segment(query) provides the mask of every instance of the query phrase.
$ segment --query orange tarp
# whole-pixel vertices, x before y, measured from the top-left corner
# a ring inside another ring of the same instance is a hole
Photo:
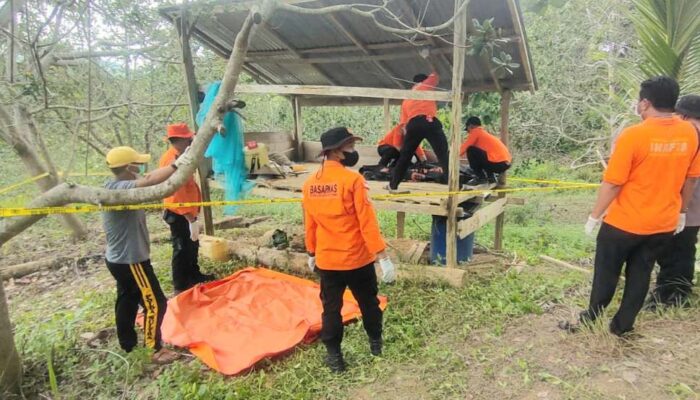
[[[322,306],[319,298],[320,288],[318,283],[262,268],[247,268],[221,280],[197,286],[170,300],[162,327],[163,340],[167,343],[187,348],[208,366],[226,375],[233,375],[249,369],[262,359],[284,353],[304,341],[312,341],[320,333]],[[361,316],[359,307],[350,292],[346,290],[342,311],[343,319],[346,323]],[[386,308],[386,298],[380,297],[381,308]]]

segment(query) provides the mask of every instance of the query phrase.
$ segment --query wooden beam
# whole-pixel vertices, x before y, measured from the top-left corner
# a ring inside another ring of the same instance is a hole
[[[363,45],[370,51],[382,50],[412,49],[418,46],[425,46],[430,44],[430,40],[424,39],[418,39],[410,43],[404,40],[395,42],[377,43],[368,43]],[[334,53],[332,54],[343,53],[356,53],[361,51],[356,45],[342,45],[340,46],[314,47],[295,50],[299,53],[305,55],[316,55]],[[250,51],[246,54],[251,57],[288,57],[293,55],[289,50],[258,50],[256,51]]]
[[[509,116],[510,104],[512,97],[512,92],[509,90],[505,90],[501,95],[501,140],[507,148],[509,144]],[[505,221],[505,214],[500,214],[496,220],[494,243],[494,248],[497,250],[501,250],[503,246],[503,236]],[[506,185],[506,173],[500,174],[500,185]],[[505,197],[505,193],[499,193],[499,197]]]
[[[327,17],[335,26],[367,56],[372,56],[373,54],[355,35],[352,31],[343,24],[339,18],[332,14],[328,14]],[[382,62],[374,59],[372,62],[386,78],[393,82],[398,88],[403,89],[404,87],[394,76]]]
[[[501,198],[496,201],[485,206],[484,206],[474,213],[470,218],[458,222],[458,237],[462,239],[486,225],[492,220],[500,215],[504,212],[507,202],[507,198]]]
[[[454,0],[454,7],[455,13],[459,12],[459,15],[455,15],[454,23],[453,52],[453,58],[454,62],[452,79],[451,126],[452,131],[449,156],[449,192],[455,192],[459,190],[459,150],[462,134],[462,94],[461,90],[465,66],[467,19],[467,11],[460,11],[463,2],[469,0]],[[457,264],[457,220],[458,196],[450,194],[448,204],[446,256],[446,263],[448,267],[456,268]]]
[[[287,39],[283,37],[278,33],[266,22],[261,25],[264,30],[285,47],[299,60],[306,60],[303,55],[296,50]],[[336,84],[339,83],[332,78],[325,72],[318,67],[312,62],[308,62],[314,70],[331,84]]]
[[[528,48],[526,42],[524,27],[520,12],[515,0],[506,0],[508,8],[509,9],[514,26],[514,30],[517,38],[517,42],[522,58],[520,61],[521,66],[524,68],[526,77],[530,87],[530,91],[534,92],[536,88],[535,80]]]
[[[383,99],[383,125],[384,131],[385,133],[390,131],[392,127],[392,120],[389,99]]]
[[[408,0],[402,0],[398,2],[399,7],[406,13],[410,21],[409,24],[417,26],[420,25],[418,20],[413,9]],[[449,60],[444,53],[440,53],[439,59],[444,62],[447,67],[447,69],[451,71],[453,67],[452,63]],[[432,37],[428,37],[427,41],[430,46],[436,49],[440,48],[440,47],[436,40]],[[415,50],[420,50],[417,46]]]
[[[293,105],[294,133],[293,143],[296,153],[296,161],[304,161],[303,136],[303,128],[302,111],[302,107],[299,101],[299,98],[295,96],[292,103]]]
[[[420,91],[359,87],[328,86],[316,85],[268,85],[240,84],[236,86],[236,93],[276,94],[285,95],[304,95],[346,97],[389,99],[409,99],[418,100],[451,101],[451,96],[449,92],[431,91]]]
[[[397,212],[396,216],[397,218],[396,233],[396,237],[400,239],[404,238],[405,228],[405,223],[406,213],[404,212]]]
[[[198,95],[199,89],[196,78],[190,44],[190,38],[191,32],[187,14],[186,14],[176,21],[176,25],[180,39],[184,71],[186,84],[188,91],[188,97],[190,105],[191,123],[194,130],[197,131],[196,116],[199,109],[199,104]],[[211,198],[209,183],[207,176],[210,168],[206,158],[203,158],[197,168],[202,197],[202,201],[209,202]],[[203,207],[204,225],[205,234],[214,235],[213,217],[211,207]]]
[[[371,98],[356,98],[334,97],[300,97],[299,100],[301,105],[305,107],[325,107],[329,106],[340,107],[367,106],[376,106],[383,105],[383,99]],[[390,104],[395,105],[400,105],[402,101],[397,99],[389,100]]]
[[[398,52],[387,52],[370,55],[328,56],[322,56],[292,59],[288,58],[273,57],[249,56],[246,57],[246,62],[265,64],[318,64],[362,63],[366,62],[396,60],[407,59],[417,59],[415,51],[400,51]],[[432,54],[441,54],[450,53],[450,49],[440,48],[432,50]]]

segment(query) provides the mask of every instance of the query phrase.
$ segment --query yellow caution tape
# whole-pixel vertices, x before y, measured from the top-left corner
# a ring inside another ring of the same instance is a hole
[[[49,173],[44,173],[24,180],[20,182],[13,184],[3,188],[0,188],[0,194],[2,194],[11,191],[20,187],[38,180],[43,178],[49,175]]]
[[[92,204],[71,206],[24,208],[0,208],[0,217],[10,217],[42,215],[88,213],[94,212],[140,210],[188,207],[207,207],[238,206],[287,203],[300,203],[302,198],[267,198],[263,199],[257,199],[230,201],[191,202],[181,203],[157,203],[126,205],[101,206]],[[473,195],[503,193],[551,191],[560,190],[583,189],[596,187],[599,185],[586,183],[587,184],[569,184],[546,187],[535,187],[455,191],[412,193],[375,195],[370,198],[381,201],[395,199],[434,197],[442,197],[452,195]]]

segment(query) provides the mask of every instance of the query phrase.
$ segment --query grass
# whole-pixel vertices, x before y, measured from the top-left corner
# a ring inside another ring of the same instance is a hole
[[[607,334],[604,321],[572,339],[554,329],[556,318],[571,318],[571,312],[586,304],[590,278],[576,272],[530,267],[470,276],[462,289],[405,280],[379,289],[390,301],[385,317],[385,355],[380,358],[370,357],[365,334],[360,323],[348,325],[343,345],[350,370],[341,376],[330,374],[321,362],[325,350],[320,344],[303,345],[278,360],[261,362],[254,371],[235,377],[225,377],[208,369],[194,358],[159,369],[149,363],[149,353],[141,348],[127,355],[120,351],[113,334],[102,348],[89,348],[80,335],[113,327],[114,282],[106,270],[101,268],[50,289],[13,295],[10,304],[18,345],[25,367],[24,391],[28,398],[50,397],[56,399],[357,399],[432,398],[505,398],[538,397],[542,392],[556,393],[555,398],[597,399],[621,397],[641,398],[633,388],[619,394],[624,377],[607,384],[628,363],[639,364],[649,371],[640,381],[654,398],[698,398],[698,364],[691,359],[675,359],[673,376],[661,369],[665,346],[675,355],[693,350],[684,343],[700,343],[687,335],[700,330],[700,322],[692,310],[674,310],[665,313],[641,315],[638,325],[647,336],[633,343],[621,342]],[[506,216],[505,246],[511,259],[537,266],[540,253],[576,263],[590,263],[595,241],[583,235],[582,226],[595,194],[590,190],[524,193],[525,206],[509,206]],[[281,226],[296,227],[302,224],[299,204],[278,204],[240,208],[239,215],[250,216],[268,215]],[[585,171],[571,175],[549,164],[532,163],[515,171],[520,177],[595,181],[595,174]],[[169,264],[171,248],[165,243],[152,248],[153,264],[165,293],[172,293]],[[57,218],[46,218],[22,237],[48,236],[49,242],[66,235]],[[429,240],[431,216],[407,215],[406,234],[410,238]],[[225,276],[243,266],[233,263],[216,263],[203,260],[203,268]],[[395,213],[377,213],[384,235],[395,235]],[[491,247],[494,227],[489,225],[477,232],[477,243]],[[157,213],[151,213],[148,220],[152,231],[164,229]],[[96,224],[96,215],[80,215],[87,223]]]

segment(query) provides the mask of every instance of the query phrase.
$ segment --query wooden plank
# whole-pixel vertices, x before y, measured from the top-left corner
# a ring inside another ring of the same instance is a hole
[[[392,127],[392,121],[390,105],[389,99],[383,99],[383,123],[384,133],[386,133],[390,131]]]
[[[294,136],[293,143],[296,153],[295,161],[300,161],[304,160],[304,149],[302,144],[303,140],[303,128],[302,111],[302,107],[297,96],[293,97],[293,109],[294,131]]]
[[[300,104],[305,107],[346,107],[369,106],[379,106],[383,105],[383,99],[373,98],[331,97],[300,97]],[[403,100],[392,99],[388,101],[393,105],[400,105]]]
[[[423,100],[430,100],[446,102],[452,99],[450,92],[430,91],[419,91],[392,89],[357,87],[330,86],[316,85],[268,85],[246,84],[240,84],[236,86],[236,93],[270,94],[291,95],[304,95],[327,96],[343,97],[404,99]]]
[[[352,42],[367,56],[372,56],[373,54],[355,35],[349,28],[344,25],[340,18],[333,14],[328,14],[327,18]],[[384,76],[394,83],[398,88],[403,89],[403,85],[399,82],[382,62],[374,59],[372,62]]]
[[[509,118],[510,104],[512,97],[512,93],[510,90],[506,90],[501,93],[501,107],[500,111],[501,115],[501,140],[507,148],[509,146]],[[494,249],[501,250],[503,246],[503,237],[505,222],[505,215],[501,213],[496,220],[494,243]],[[500,184],[505,186],[507,174],[505,173],[500,175]],[[499,198],[506,197],[504,193],[499,193]]]
[[[523,59],[519,60],[521,67],[525,68],[525,74],[528,81],[530,91],[534,93],[536,85],[528,48],[525,42],[525,35],[523,22],[518,7],[515,0],[506,0],[508,8],[509,9],[514,26],[514,30],[516,34],[518,46]]]
[[[468,219],[459,221],[458,226],[458,235],[460,239],[462,239],[472,233],[484,226],[496,217],[500,215],[504,212],[507,202],[507,198],[502,198],[485,206],[478,210]]]
[[[302,61],[306,63],[307,59],[292,46],[290,42],[276,31],[275,32],[274,27],[270,26],[268,22],[263,22],[265,23],[261,24],[262,29],[280,43],[286,48],[295,56],[297,60]],[[307,62],[313,70],[314,70],[331,84],[337,84],[338,82],[312,62]]]
[[[415,50],[401,50],[393,52],[384,52],[371,55],[366,55],[362,54],[356,55],[348,55],[344,56],[330,55],[302,58],[288,58],[288,56],[283,57],[267,56],[246,57],[246,63],[265,64],[277,64],[298,65],[329,64],[360,63],[383,61],[412,60],[416,58]],[[452,50],[442,48],[433,50],[433,54],[449,54]]]
[[[368,43],[364,46],[369,50],[382,50],[413,49],[417,46],[426,46],[431,44],[431,41],[426,39],[417,39],[413,41],[400,40],[402,41],[379,43]],[[334,53],[332,54],[343,53],[354,53],[362,51],[354,45],[343,45],[339,46],[315,47],[301,49],[297,49],[298,52],[305,55],[310,54],[316,55]],[[247,52],[247,56],[254,58],[276,58],[280,59],[284,57],[288,57],[294,55],[287,50],[263,50],[261,51],[251,51]]]
[[[190,26],[186,11],[183,17],[175,22],[180,38],[184,72],[186,84],[188,91],[188,98],[190,105],[191,126],[197,132],[196,116],[199,109],[199,104],[198,95],[199,89],[196,78],[190,44]],[[211,200],[210,190],[207,177],[210,165],[204,157],[197,167],[198,179],[201,191],[202,201],[207,202]],[[213,217],[211,207],[203,207],[204,225],[205,234],[214,235]]]
[[[555,258],[544,255],[538,256],[544,261],[548,262],[554,265],[574,270],[588,274],[592,274],[594,272],[593,269],[587,269],[582,267],[576,266],[566,262],[559,260]],[[624,276],[620,276],[621,280],[623,280],[626,278]]]
[[[449,192],[459,191],[459,148],[461,144],[462,122],[462,97],[461,88],[464,75],[467,33],[467,11],[460,9],[465,0],[455,0],[454,5],[455,13],[459,13],[454,20],[453,53],[452,97],[451,106],[451,128],[452,132],[450,144],[449,159]],[[446,257],[447,267],[457,267],[457,221],[458,195],[450,195],[448,203]]]
[[[396,237],[400,239],[404,238],[406,213],[404,212],[397,212],[396,235]]]

